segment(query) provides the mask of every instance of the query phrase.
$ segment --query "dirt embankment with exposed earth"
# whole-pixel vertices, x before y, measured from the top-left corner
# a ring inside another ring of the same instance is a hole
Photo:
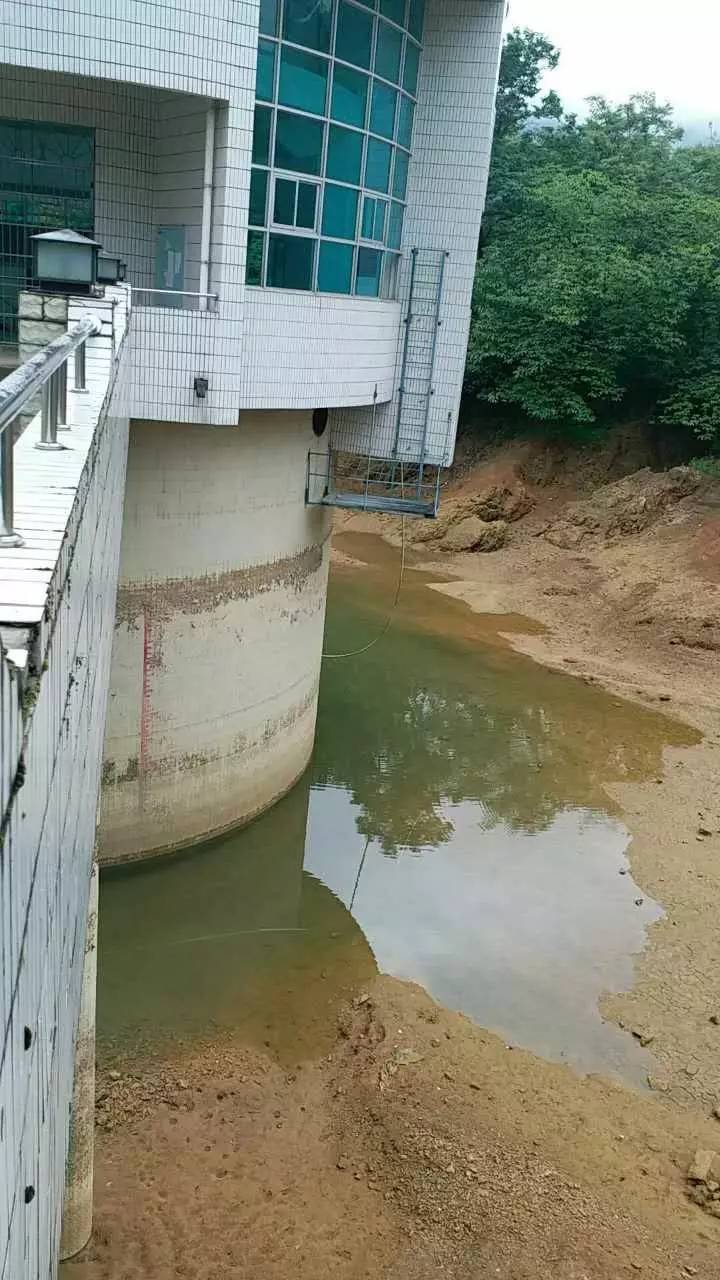
[[[322,1060],[280,1064],[269,1052],[217,1043],[157,1065],[118,1064],[99,1079],[96,1232],[87,1251],[64,1269],[64,1280],[191,1280],[314,1280],[326,1274],[344,1280],[430,1280],[440,1275],[462,1280],[620,1280],[624,1278],[720,1280],[720,1159],[720,1045],[720,680],[720,485],[683,468],[659,473],[621,441],[613,449],[570,458],[526,444],[489,453],[452,480],[438,524],[406,524],[410,565],[432,566],[440,589],[482,611],[522,614],[545,626],[507,639],[541,663],[675,715],[702,731],[701,744],[667,752],[662,778],[611,785],[633,837],[629,853],[634,879],[666,909],[637,962],[633,991],[606,997],[602,1010],[645,1043],[657,1062],[644,1095],[540,1060],[434,1004],[419,988],[379,976],[349,1005],[338,1007],[336,1041]],[[377,531],[378,521],[352,517],[339,527]],[[387,520],[381,530],[390,542],[399,541],[398,523]]]

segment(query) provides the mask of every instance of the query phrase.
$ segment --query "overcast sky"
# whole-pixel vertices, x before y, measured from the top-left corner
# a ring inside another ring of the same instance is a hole
[[[547,77],[546,88],[556,88],[568,109],[577,110],[586,96],[595,92],[615,100],[625,100],[633,91],[654,90],[660,98],[674,103],[679,120],[702,121],[713,120],[720,131],[720,0],[622,0],[510,0],[509,25],[529,26],[548,35],[562,52],[559,68]]]

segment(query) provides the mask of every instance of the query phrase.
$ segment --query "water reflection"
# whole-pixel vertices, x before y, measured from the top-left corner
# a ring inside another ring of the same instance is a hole
[[[455,600],[427,589],[427,575],[410,572],[398,617],[383,642],[356,659],[327,663],[323,674],[316,754],[311,774],[284,802],[245,830],[180,856],[104,875],[102,884],[99,1025],[102,1052],[227,1031],[271,1046],[287,1061],[322,1052],[333,1036],[337,1000],[364,985],[376,968],[422,983],[436,998],[539,1053],[640,1082],[651,1059],[633,1040],[599,1018],[598,1000],[603,990],[623,990],[632,980],[632,960],[659,911],[624,874],[628,836],[603,787],[609,780],[658,774],[665,744],[693,741],[693,735],[667,719],[614,699],[576,680],[555,676],[498,644],[492,625]],[[353,540],[352,550],[373,559],[368,569],[336,572],[331,593],[327,643],[332,651],[352,649],[377,632],[393,590],[394,554],[375,542]]]
[[[647,712],[574,679],[561,677],[497,644],[488,644],[501,620],[488,632],[488,619],[475,615],[461,602],[427,589],[433,575],[409,572],[403,593],[401,613],[380,645],[354,660],[327,663],[323,674],[315,762],[315,781],[348,788],[358,809],[358,828],[381,844],[386,853],[444,843],[453,837],[446,805],[474,799],[480,807],[484,827],[504,821],[517,831],[540,832],[568,807],[613,808],[604,786],[610,781],[651,776],[662,771],[663,747],[695,740],[696,735],[663,716]],[[350,650],[374,633],[393,593],[394,553],[377,540],[345,536],[343,547],[375,557],[365,570],[336,572],[331,589],[327,645],[333,651]]]
[[[334,1039],[337,1005],[377,970],[362,931],[332,892],[303,868],[310,776],[306,778],[268,814],[244,830],[181,854],[103,872],[101,883],[99,956],[98,1039],[100,1055],[171,1051],[175,1043],[217,1034],[235,1034],[251,1043],[268,1045],[288,1062],[323,1051]]]

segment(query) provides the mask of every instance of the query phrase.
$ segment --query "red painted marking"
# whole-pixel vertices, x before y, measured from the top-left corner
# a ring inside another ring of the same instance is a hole
[[[152,714],[151,705],[150,680],[150,664],[152,644],[151,639],[151,626],[147,613],[144,613],[143,629],[143,662],[140,725],[139,756],[139,770],[141,777],[145,774],[148,758]]]

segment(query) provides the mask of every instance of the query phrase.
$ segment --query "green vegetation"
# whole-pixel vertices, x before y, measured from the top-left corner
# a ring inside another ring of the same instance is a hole
[[[670,107],[642,94],[619,106],[592,97],[586,120],[566,114],[554,93],[535,104],[543,70],[557,64],[558,53],[545,38],[525,29],[510,33],[503,53],[493,162],[476,279],[465,394],[496,407],[495,414],[549,431],[589,435],[628,414],[654,420],[662,431],[691,430],[709,453],[720,452],[720,146],[684,147]]]

